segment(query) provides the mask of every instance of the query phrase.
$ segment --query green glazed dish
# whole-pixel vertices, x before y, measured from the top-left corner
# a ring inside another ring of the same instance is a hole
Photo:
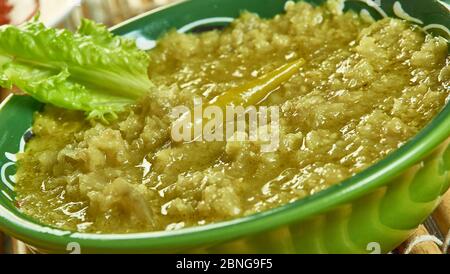
[[[437,205],[441,197],[450,186],[450,104],[446,106],[436,118],[412,140],[380,162],[343,182],[309,197],[275,209],[243,218],[199,227],[188,228],[176,231],[127,234],[96,234],[76,233],[51,228],[36,222],[19,211],[15,205],[14,181],[16,153],[22,151],[30,135],[33,113],[41,109],[42,104],[29,97],[11,96],[0,105],[0,229],[40,252],[64,253],[79,248],[82,253],[318,253],[387,253],[407,238],[414,228],[424,221]],[[244,10],[255,12],[264,17],[271,17],[283,11],[286,0],[190,0],[139,16],[114,28],[116,34],[136,38],[139,46],[146,49],[153,47],[155,39],[170,29],[176,28],[180,31],[197,31],[226,25]],[[427,30],[448,37],[450,25],[449,5],[442,1],[432,0],[347,0],[344,8],[370,13],[375,19],[387,16],[404,18],[406,13]],[[310,0],[316,5],[325,2],[320,0]]]

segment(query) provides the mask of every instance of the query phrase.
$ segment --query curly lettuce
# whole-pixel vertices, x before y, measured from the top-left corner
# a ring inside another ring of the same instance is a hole
[[[137,48],[134,41],[115,36],[103,26],[88,20],[84,20],[78,30],[74,33],[64,30],[47,28],[39,21],[35,20],[18,27],[9,25],[0,27],[0,86],[7,88],[17,87],[34,98],[44,103],[49,103],[62,108],[85,111],[90,118],[96,118],[115,117],[117,112],[123,111],[125,107],[149,92],[152,84],[148,77],[149,55]]]

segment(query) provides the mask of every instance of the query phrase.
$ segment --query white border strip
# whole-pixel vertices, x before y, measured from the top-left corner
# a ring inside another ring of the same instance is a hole
[[[10,167],[15,165],[15,163],[13,162],[7,162],[2,166],[0,170],[1,178],[2,183],[8,188],[12,191],[14,191],[14,187],[9,181],[6,177],[6,169]]]
[[[208,24],[213,23],[231,23],[236,18],[228,17],[214,17],[210,18],[207,18],[195,21],[186,25],[182,27],[177,30],[180,33],[185,33],[199,26]]]
[[[0,110],[2,110],[10,100],[13,96],[13,94],[9,94],[0,104]]]
[[[430,29],[439,29],[447,33],[447,34],[450,38],[450,30],[446,27],[442,25],[438,24],[430,24],[422,28],[425,32],[426,31]]]
[[[11,196],[3,190],[1,190],[1,193],[8,199],[12,202],[13,200]]]
[[[419,24],[419,25],[423,25],[424,23],[423,21],[417,18],[413,17],[406,12],[403,8],[400,2],[396,1],[393,6],[393,11],[396,16],[407,21],[413,22]]]

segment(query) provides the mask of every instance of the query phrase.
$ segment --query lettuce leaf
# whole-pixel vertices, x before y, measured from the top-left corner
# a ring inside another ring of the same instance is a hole
[[[116,113],[124,110],[125,106],[148,93],[152,86],[147,73],[149,58],[147,53],[136,48],[134,41],[112,35],[104,26],[88,20],[83,21],[77,32],[47,28],[36,20],[18,27],[8,25],[0,27],[0,86],[7,88],[17,87],[42,102],[68,109],[81,110],[87,112],[90,118],[96,118],[115,117]]]

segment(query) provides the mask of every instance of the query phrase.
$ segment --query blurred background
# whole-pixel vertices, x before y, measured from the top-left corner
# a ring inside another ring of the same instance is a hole
[[[163,5],[173,2],[173,0],[0,0],[0,24],[4,23],[8,23],[1,14],[7,14],[6,18],[9,18],[9,22],[16,24],[20,23],[30,18],[38,11],[41,13],[41,20],[49,26],[58,26],[72,29],[76,27],[83,16],[106,24],[110,26],[116,24],[136,15]]]

